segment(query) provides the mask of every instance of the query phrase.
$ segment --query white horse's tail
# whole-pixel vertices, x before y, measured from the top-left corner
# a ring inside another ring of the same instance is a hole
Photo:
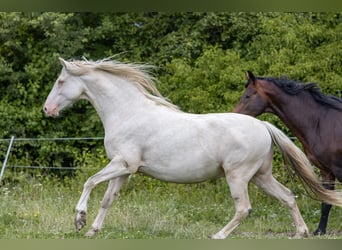
[[[314,171],[312,166],[306,156],[283,132],[274,126],[267,122],[263,122],[270,134],[274,143],[277,145],[281,153],[286,164],[291,165],[297,174],[300,178],[310,189],[318,199],[332,205],[342,206],[342,194],[338,192],[325,189],[321,184],[318,179]]]

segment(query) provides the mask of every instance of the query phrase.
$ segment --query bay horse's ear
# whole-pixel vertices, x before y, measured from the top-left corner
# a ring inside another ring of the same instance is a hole
[[[256,79],[252,72],[251,71],[247,71],[246,73],[246,77],[248,81],[250,81],[254,83]]]

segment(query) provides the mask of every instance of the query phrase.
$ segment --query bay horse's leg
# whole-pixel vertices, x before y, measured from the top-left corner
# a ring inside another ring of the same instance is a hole
[[[313,234],[316,235],[322,235],[326,234],[326,229],[328,221],[329,214],[332,206],[331,204],[328,204],[324,202],[322,202],[321,205],[321,215],[318,227],[314,232]]]
[[[314,235],[322,235],[326,234],[326,229],[328,221],[329,214],[332,206],[331,204],[328,204],[324,202],[322,202],[321,205],[321,215],[318,227],[314,232]],[[331,172],[329,173],[323,173],[323,171],[321,171],[322,179],[324,188],[328,189],[329,190],[334,190],[334,185],[335,177]]]
[[[223,239],[227,237],[241,222],[244,219],[248,216],[251,211],[251,205],[249,200],[248,191],[248,181],[243,180],[243,176],[239,175],[235,176],[234,175],[226,174],[226,178],[230,189],[231,194],[235,204],[235,214],[233,218],[227,225],[214,235],[210,238],[215,239]]]
[[[89,178],[84,185],[83,191],[76,207],[76,211],[75,224],[77,231],[81,230],[86,224],[87,203],[91,192],[93,188],[103,181],[107,181],[118,177],[125,176],[131,174],[131,173],[128,169],[126,162],[120,157],[114,157],[111,161],[107,166],[97,173]]]
[[[102,227],[103,222],[109,208],[119,193],[120,190],[122,186],[126,179],[127,179],[128,175],[125,175],[109,181],[108,187],[101,203],[101,207],[96,218],[93,223],[90,229],[85,235],[85,236],[90,237],[96,234]]]
[[[252,182],[261,188],[267,193],[272,196],[276,198],[283,204],[288,207],[290,211],[293,218],[296,229],[296,233],[294,237],[295,238],[309,237],[309,230],[301,215],[294,197],[291,191],[276,180],[271,173],[271,168],[269,168],[268,171],[263,172],[262,169],[253,177]]]

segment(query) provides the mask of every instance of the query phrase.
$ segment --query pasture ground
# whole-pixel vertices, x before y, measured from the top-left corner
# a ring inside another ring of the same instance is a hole
[[[94,239],[206,239],[224,226],[234,214],[234,205],[226,183],[223,179],[196,184],[186,185],[165,183],[142,175],[133,175],[123,187],[119,197],[113,204],[107,216],[102,230]],[[0,188],[0,239],[84,239],[83,235],[90,226],[98,211],[107,183],[100,184],[93,192],[89,201],[87,227],[80,233],[75,232],[73,222],[75,214],[74,210],[82,189],[86,176],[81,174],[62,180],[58,178],[21,173],[14,173],[13,181],[4,180]],[[289,239],[295,231],[290,214],[287,209],[276,200],[266,195],[250,183],[250,198],[253,209],[252,214],[226,239]],[[320,216],[320,203],[308,197],[298,188],[301,184],[297,182],[285,184],[295,192],[300,210],[311,232],[315,230]],[[333,207],[330,215],[327,235],[313,238],[328,239],[342,239],[342,208]]]

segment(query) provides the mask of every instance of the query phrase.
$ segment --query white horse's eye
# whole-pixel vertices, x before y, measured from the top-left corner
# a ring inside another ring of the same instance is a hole
[[[59,79],[58,82],[59,85],[62,85],[65,81],[61,79]]]

